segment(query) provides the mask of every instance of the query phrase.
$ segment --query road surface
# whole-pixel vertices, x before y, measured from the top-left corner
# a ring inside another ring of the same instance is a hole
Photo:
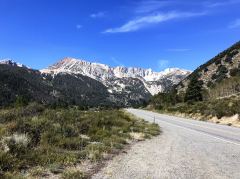
[[[180,178],[187,179],[240,179],[240,128],[237,128],[210,123],[159,114],[147,111],[134,109],[128,109],[129,112],[148,121],[152,122],[154,121],[160,125],[162,131],[161,135],[150,140],[138,143],[132,146],[130,150],[125,154],[117,156],[111,161],[97,174],[92,178],[97,179],[154,179],[176,179]]]

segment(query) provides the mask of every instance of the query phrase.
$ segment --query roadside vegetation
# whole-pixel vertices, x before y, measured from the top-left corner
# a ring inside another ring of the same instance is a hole
[[[233,98],[223,99],[219,99],[206,102],[197,102],[192,104],[184,103],[180,103],[174,106],[170,106],[165,108],[154,108],[160,111],[173,112],[173,113],[176,112],[188,114],[198,114],[202,115],[203,119],[206,118],[206,119],[210,117],[216,117],[219,119],[221,119],[223,117],[230,117],[237,114],[240,114],[240,99],[235,97]]]
[[[238,126],[240,127],[240,79],[239,74],[234,73],[234,76],[231,76],[231,78],[224,79],[220,82],[215,84],[211,84],[208,89],[203,87],[203,83],[196,74],[194,77],[193,74],[185,94],[177,93],[177,90],[173,90],[167,93],[160,93],[151,98],[149,105],[149,108],[157,110],[161,112],[180,115],[187,117],[195,118],[201,120],[207,120],[219,123]]]
[[[107,155],[123,149],[125,145],[133,142],[135,134],[140,134],[145,138],[150,138],[160,133],[158,125],[148,123],[140,119],[137,119],[123,111],[119,110],[92,110],[84,111],[74,107],[65,109],[61,108],[53,109],[34,103],[24,106],[19,100],[14,108],[0,109],[0,178],[46,178],[52,175],[58,175],[62,178],[85,178],[89,175],[80,170],[69,170],[73,167],[87,161],[91,163],[97,163],[105,159]]]

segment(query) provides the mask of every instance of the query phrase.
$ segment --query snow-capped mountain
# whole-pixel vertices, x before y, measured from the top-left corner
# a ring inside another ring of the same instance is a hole
[[[28,68],[28,67],[22,64],[16,62],[10,59],[2,59],[4,60],[0,60],[0,64],[3,64],[13,66],[21,67]]]
[[[128,89],[133,87],[134,83],[132,84],[130,79],[134,78],[140,80],[144,85],[146,89],[146,93],[148,92],[153,95],[167,90],[172,86],[179,83],[183,79],[191,73],[190,71],[177,68],[169,68],[161,72],[155,72],[151,69],[147,69],[132,67],[124,67],[120,66],[116,67],[111,67],[107,65],[98,63],[93,63],[83,60],[76,59],[72,58],[66,58],[45,69],[41,70],[42,73],[56,75],[60,73],[72,74],[73,75],[79,74],[84,75],[99,81],[109,88],[109,93],[120,93],[124,91],[126,92],[126,85]]]

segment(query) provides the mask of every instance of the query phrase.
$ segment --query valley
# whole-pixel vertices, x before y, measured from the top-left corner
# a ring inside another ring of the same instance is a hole
[[[111,67],[107,65],[70,58],[66,58],[42,70],[35,70],[11,60],[0,60],[0,177],[5,178],[32,178],[36,177],[51,178],[105,178],[127,179],[132,178],[216,178],[239,178],[239,128],[229,126],[240,127],[239,66],[240,60],[239,56],[240,46],[238,42],[192,72],[173,67],[160,72],[155,72],[150,69],[119,67]],[[201,121],[194,121],[188,118],[193,118]],[[173,116],[169,116],[158,113],[165,113]]]
[[[0,0],[0,170],[0,179],[240,179],[240,12],[240,0],[124,0],[120,1],[114,0]]]

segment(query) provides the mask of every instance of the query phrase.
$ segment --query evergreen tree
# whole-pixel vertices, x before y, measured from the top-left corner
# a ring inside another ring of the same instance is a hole
[[[202,91],[203,85],[203,81],[199,80],[199,76],[198,74],[194,74],[191,79],[187,89],[186,91],[185,98],[185,102],[192,102],[201,101],[203,100]]]

